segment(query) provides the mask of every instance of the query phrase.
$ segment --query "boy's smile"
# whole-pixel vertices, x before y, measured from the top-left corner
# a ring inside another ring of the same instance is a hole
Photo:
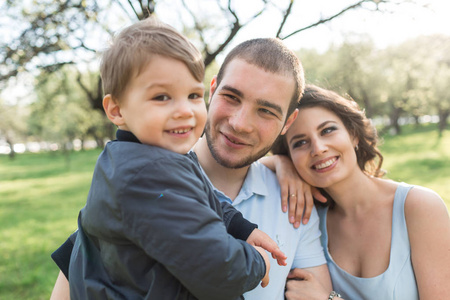
[[[121,129],[132,132],[142,143],[160,147],[182,154],[187,153],[197,141],[202,134],[206,120],[206,108],[203,97],[204,90],[203,83],[197,81],[183,62],[156,54],[137,76],[133,78],[124,93],[118,101],[117,117],[112,121]]]

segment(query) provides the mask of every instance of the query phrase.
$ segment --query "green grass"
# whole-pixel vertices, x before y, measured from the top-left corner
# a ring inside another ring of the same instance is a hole
[[[383,168],[388,171],[387,177],[394,180],[424,186],[430,188],[439,193],[446,203],[448,209],[450,209],[450,138],[450,131],[445,131],[440,139],[435,125],[428,125],[419,127],[413,126],[402,127],[402,135],[398,136],[384,136],[384,142],[380,148],[384,156]]]
[[[19,154],[14,161],[3,155],[0,158],[0,299],[49,299],[58,271],[58,269],[49,256],[77,227],[76,221],[79,209],[85,204],[95,162],[100,150],[71,153],[69,162],[63,155],[54,153],[32,154]],[[450,131],[444,132],[443,137],[439,139],[434,125],[419,128],[403,127],[404,134],[400,136],[385,136],[382,151],[385,157],[384,167],[389,171],[388,176],[392,179],[425,186],[434,189],[443,197],[449,207],[450,183]]]
[[[69,162],[63,155],[54,153],[34,154],[20,154],[12,161],[6,156],[0,156],[0,290],[0,299],[49,299],[58,271],[56,265],[52,262],[50,255],[68,236],[77,226],[76,222],[79,209],[83,206],[88,192],[93,169],[100,150],[72,153]]]

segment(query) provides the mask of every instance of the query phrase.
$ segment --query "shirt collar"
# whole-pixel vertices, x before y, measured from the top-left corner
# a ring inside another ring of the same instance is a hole
[[[129,131],[123,130],[118,129],[116,133],[116,139],[119,141],[133,142],[137,143],[141,143],[133,133]]]

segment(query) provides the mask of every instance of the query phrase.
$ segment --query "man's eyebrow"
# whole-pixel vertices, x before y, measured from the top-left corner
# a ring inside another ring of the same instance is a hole
[[[267,100],[262,99],[258,99],[257,102],[257,104],[263,106],[274,109],[275,110],[282,116],[283,116],[283,112],[281,106]],[[228,85],[225,85],[220,89],[225,90],[226,90],[233,93],[239,97],[244,97],[244,96],[243,92],[233,87]]]
[[[243,93],[239,90],[228,85],[225,85],[220,89],[229,91],[235,94],[240,97],[243,97]]]
[[[258,99],[257,102],[259,105],[271,108],[275,110],[282,116],[283,116],[283,112],[281,106],[272,102],[262,99]]]

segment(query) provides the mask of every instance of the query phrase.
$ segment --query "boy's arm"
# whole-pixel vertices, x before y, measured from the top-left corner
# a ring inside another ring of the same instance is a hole
[[[237,209],[227,202],[220,202],[223,212],[223,220],[227,229],[227,232],[235,238],[241,240],[246,241],[254,229],[258,228],[257,224],[252,223],[243,217],[242,213],[237,210]]]
[[[68,273],[69,267],[71,254],[74,246],[74,242],[77,235],[78,231],[75,231],[58,249],[54,251],[51,255],[52,258],[66,278],[67,280],[69,277]]]
[[[258,226],[244,218],[241,212],[240,212],[230,204],[226,202],[221,202],[222,209],[224,214],[224,222],[227,228],[229,234],[238,239],[243,240],[252,245],[260,247],[271,253],[272,257],[277,260],[279,265],[285,266],[287,257],[273,240],[265,233],[257,228]]]
[[[227,233],[222,217],[217,213],[221,211],[220,205],[207,193],[200,169],[190,160],[170,157],[139,166],[139,170],[131,170],[129,175],[121,172],[123,185],[113,187],[120,190],[115,201],[120,207],[121,235],[145,252],[151,261],[155,261],[162,265],[188,289],[196,297],[202,299],[228,299],[236,297],[257,286],[266,273],[266,264],[263,258],[254,247],[242,241],[235,239]],[[99,222],[98,211],[94,209],[89,213],[85,211],[82,226],[87,230],[97,225],[88,222]]]

